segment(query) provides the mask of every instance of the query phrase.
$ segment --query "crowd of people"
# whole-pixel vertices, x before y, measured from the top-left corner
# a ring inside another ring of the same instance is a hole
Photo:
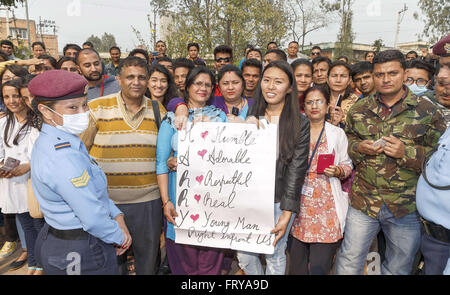
[[[241,273],[249,275],[293,275],[362,274],[374,239],[378,241],[382,274],[411,275],[422,258],[424,274],[450,274],[450,174],[445,161],[450,158],[450,133],[446,131],[450,123],[450,34],[433,46],[433,55],[424,49],[421,56],[414,50],[405,54],[395,49],[378,52],[367,52],[364,61],[354,61],[343,55],[333,61],[316,45],[308,56],[300,55],[297,41],[290,42],[286,52],[271,41],[264,50],[248,45],[242,60],[236,60],[232,48],[223,44],[215,48],[212,69],[200,56],[200,44],[188,43],[185,57],[169,59],[165,41],[157,41],[154,52],[138,47],[123,59],[120,47],[110,47],[110,63],[105,63],[90,42],[66,45],[59,60],[47,54],[45,44],[39,41],[32,44],[33,59],[21,60],[14,56],[14,44],[7,40],[0,41],[0,201],[3,244],[0,251],[0,260],[9,257],[21,246],[24,251],[9,267],[16,270],[28,263],[28,274],[137,274],[212,275],[231,274],[232,261],[237,261]],[[274,196],[275,250],[273,255],[181,244],[175,242],[178,133],[191,121],[257,124],[258,128],[265,122],[278,125],[279,133]],[[332,159],[325,167],[322,162],[328,157]],[[161,254],[162,244],[165,248],[165,259]]]

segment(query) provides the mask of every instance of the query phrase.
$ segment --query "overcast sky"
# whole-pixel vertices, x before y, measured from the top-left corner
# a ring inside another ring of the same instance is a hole
[[[66,43],[77,43],[81,45],[87,38],[93,34],[100,37],[104,32],[111,33],[115,36],[118,44],[123,50],[132,50],[138,43],[137,39],[132,30],[131,25],[140,30],[144,37],[148,37],[150,33],[147,16],[150,10],[149,1],[143,0],[28,0],[30,18],[38,23],[39,18],[55,21],[58,28],[59,51],[61,51]],[[361,43],[372,44],[374,40],[381,38],[388,47],[394,45],[398,11],[402,9],[404,4],[408,5],[408,9],[401,24],[399,38],[399,43],[417,41],[417,34],[422,31],[423,23],[414,19],[413,14],[416,10],[420,14],[417,4],[418,0],[356,0],[354,6],[353,29],[356,34],[355,43]],[[330,24],[328,28],[315,32],[307,37],[305,44],[313,43],[331,42],[335,41],[339,27],[339,19]],[[19,6],[15,11],[16,18],[25,18],[25,9]],[[5,12],[1,11],[2,16],[5,16]]]

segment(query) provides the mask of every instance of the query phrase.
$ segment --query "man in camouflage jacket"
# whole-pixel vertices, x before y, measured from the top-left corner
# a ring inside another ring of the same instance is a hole
[[[427,99],[415,96],[403,83],[405,64],[404,55],[396,50],[388,50],[379,54],[374,60],[374,78],[376,93],[357,102],[348,113],[346,128],[349,145],[348,152],[356,168],[356,173],[350,195],[350,206],[347,216],[344,240],[338,253],[335,274],[362,274],[364,265],[372,240],[381,228],[386,237],[386,257],[381,267],[381,274],[410,274],[414,257],[420,245],[420,222],[416,209],[415,192],[423,157],[426,153],[434,148],[446,128],[441,111]]]

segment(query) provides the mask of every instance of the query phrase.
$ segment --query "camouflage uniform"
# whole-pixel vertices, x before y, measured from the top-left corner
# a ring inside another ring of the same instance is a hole
[[[446,129],[442,113],[438,108],[427,99],[415,96],[408,88],[404,86],[405,94],[399,102],[389,108],[390,112],[383,111],[383,105],[377,94],[372,95],[358,101],[350,110],[347,117],[345,130],[347,134],[349,144],[348,153],[356,167],[356,173],[350,196],[350,203],[352,207],[361,211],[370,217],[375,218],[384,202],[395,217],[399,218],[416,211],[415,194],[417,182],[420,174],[421,164],[424,155],[434,147]],[[405,146],[405,156],[401,159],[396,159],[388,156],[384,153],[374,156],[363,154],[357,150],[358,144],[365,139],[375,141],[384,136],[389,137],[391,134],[402,141]]]
[[[427,91],[423,96],[428,99],[434,104],[442,111],[443,115],[447,128],[450,127],[450,109],[447,108],[439,103],[435,97],[435,92],[433,91]]]

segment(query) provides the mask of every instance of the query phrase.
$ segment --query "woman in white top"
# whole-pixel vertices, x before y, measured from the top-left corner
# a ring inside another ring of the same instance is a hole
[[[28,256],[29,274],[34,273],[34,268],[37,264],[34,254],[34,245],[38,233],[34,225],[34,221],[29,214],[28,210],[27,195],[27,182],[29,177],[31,149],[35,140],[39,135],[39,131],[31,126],[33,112],[28,108],[20,94],[20,81],[14,80],[4,83],[1,87],[1,95],[6,108],[6,115],[0,119],[0,162],[3,164],[8,164],[8,159],[14,159],[20,161],[19,165],[11,170],[0,170],[0,207],[3,214],[8,215],[4,220],[9,220],[11,215],[17,214],[25,233]],[[6,226],[6,241],[13,244],[17,239],[17,234],[14,228]],[[5,243],[4,248],[9,246]]]
[[[310,121],[310,150],[308,160],[308,168],[301,194],[300,207],[300,213],[296,216],[291,229],[288,245],[288,249],[290,260],[288,273],[292,275],[300,275],[313,274],[324,275],[329,274],[333,257],[343,238],[345,221],[348,205],[348,194],[342,191],[340,179],[344,179],[350,175],[352,170],[352,163],[347,153],[348,141],[343,130],[325,121],[330,99],[329,93],[324,87],[314,86],[305,92],[305,113]]]

